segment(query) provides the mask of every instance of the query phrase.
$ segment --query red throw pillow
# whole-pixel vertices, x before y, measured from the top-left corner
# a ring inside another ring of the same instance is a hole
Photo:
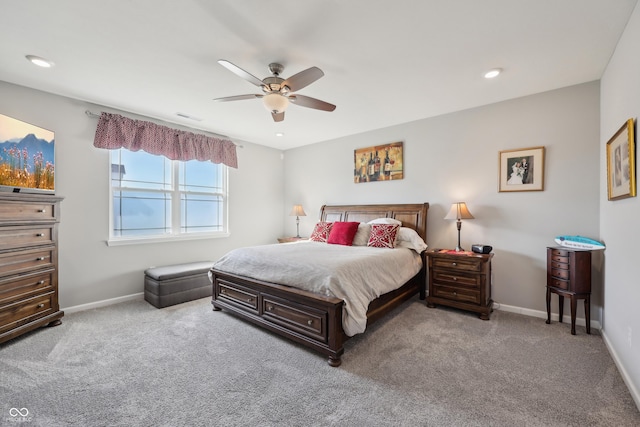
[[[395,248],[395,243],[396,235],[400,226],[396,224],[371,224],[371,231],[369,240],[367,246],[371,247],[388,248]]]
[[[332,222],[317,222],[310,238],[311,241],[322,242],[326,243],[331,229],[333,224]]]
[[[334,222],[328,237],[327,243],[332,244],[337,244],[342,245],[351,246],[355,235],[358,229],[359,222]]]

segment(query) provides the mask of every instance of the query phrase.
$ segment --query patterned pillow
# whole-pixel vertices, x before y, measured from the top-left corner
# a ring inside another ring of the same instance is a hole
[[[333,244],[337,244],[342,245],[351,246],[359,225],[359,222],[335,222],[332,227],[328,238],[326,243]]]
[[[310,240],[313,241],[326,243],[332,227],[334,223],[330,222],[317,222],[313,231],[310,237]]]
[[[395,248],[395,241],[397,232],[400,226],[397,224],[371,224],[371,232],[367,246],[371,247],[388,248]]]

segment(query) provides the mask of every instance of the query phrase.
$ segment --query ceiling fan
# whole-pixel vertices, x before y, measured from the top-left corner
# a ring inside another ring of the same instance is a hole
[[[217,62],[240,77],[262,89],[263,94],[252,94],[233,96],[214,99],[214,101],[232,101],[249,99],[262,98],[265,108],[270,111],[275,122],[284,121],[284,113],[290,101],[300,106],[332,112],[337,106],[314,98],[293,93],[307,86],[322,77],[324,73],[318,67],[312,67],[302,71],[286,79],[279,77],[284,68],[281,64],[275,63],[269,64],[269,69],[272,75],[261,80],[230,62],[222,59]]]

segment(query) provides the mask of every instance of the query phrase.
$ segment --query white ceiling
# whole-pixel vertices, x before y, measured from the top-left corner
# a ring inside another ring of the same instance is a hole
[[[283,150],[549,90],[599,79],[638,0],[223,0],[56,0],[2,0],[0,7],[0,80],[86,101]],[[315,65],[324,71],[325,76],[297,93],[338,105],[333,113],[289,105],[284,122],[274,123],[259,99],[220,103],[213,98],[261,92],[259,88],[241,79],[217,63],[218,58],[228,60],[261,79],[270,75],[267,66],[271,61],[284,64],[284,78]],[[37,68],[24,58],[31,53],[56,62],[52,69]],[[483,78],[484,72],[496,66],[505,69],[502,75],[490,81]],[[178,112],[203,119],[197,122],[176,116]]]

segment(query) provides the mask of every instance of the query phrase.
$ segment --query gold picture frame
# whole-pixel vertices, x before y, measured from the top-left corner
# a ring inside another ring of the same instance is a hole
[[[354,183],[359,183],[379,181],[399,180],[403,178],[403,142],[396,142],[382,145],[363,148],[354,149]]]
[[[608,201],[611,201],[636,196],[635,157],[634,119],[632,118],[627,120],[606,144]]]
[[[499,192],[534,191],[544,191],[544,178],[545,146],[535,147],[511,150],[504,150],[499,152]]]

